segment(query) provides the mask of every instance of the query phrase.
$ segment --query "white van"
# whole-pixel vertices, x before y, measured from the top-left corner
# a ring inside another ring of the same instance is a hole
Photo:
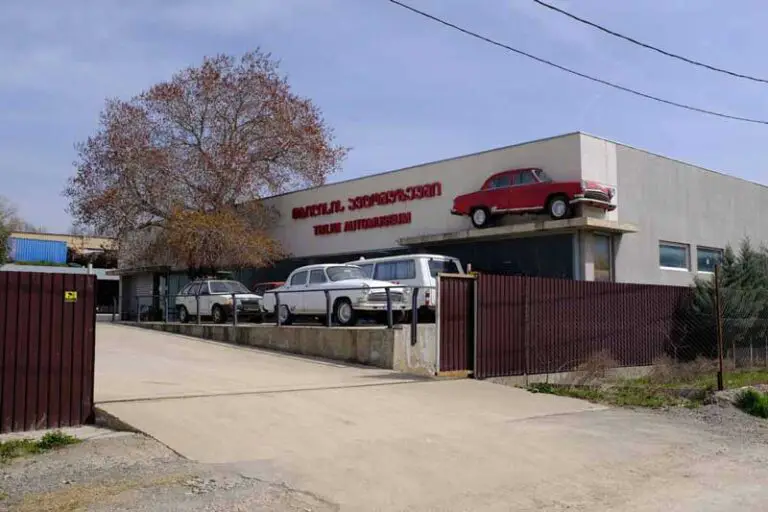
[[[463,269],[459,260],[455,258],[441,255],[427,254],[405,254],[403,255],[368,259],[364,258],[346,263],[360,267],[368,278],[400,284],[408,286],[419,287],[418,306],[420,317],[426,319],[433,317],[437,302],[437,273],[464,274]]]

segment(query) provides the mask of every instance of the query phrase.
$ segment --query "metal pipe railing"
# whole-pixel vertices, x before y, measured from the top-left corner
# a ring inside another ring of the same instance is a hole
[[[191,315],[195,317],[195,323],[201,325],[203,316],[213,316],[213,311],[207,312],[201,311],[201,298],[206,297],[227,297],[228,301],[217,305],[225,309],[224,316],[231,315],[230,324],[238,327],[246,313],[254,314],[254,311],[246,310],[243,301],[237,297],[238,293],[229,293],[225,294],[168,294],[138,295],[134,296],[137,322],[152,321],[161,321],[167,323],[180,320],[179,315],[183,308],[195,309],[193,311],[186,310],[187,321]],[[394,284],[372,287],[375,292],[384,291],[383,309],[365,311],[374,313],[386,324],[387,328],[393,328],[396,322],[395,312],[410,313],[412,337],[411,342],[415,342],[419,316],[418,312],[421,287]],[[297,289],[281,290],[269,290],[264,295],[275,294],[275,311],[266,311],[261,302],[257,315],[262,316],[275,313],[275,325],[280,326],[284,325],[280,313],[282,307],[287,307],[288,295],[300,293],[324,293],[325,313],[322,319],[325,326],[332,327],[334,317],[334,294],[338,300],[340,292],[371,290],[370,286],[356,286],[318,290]],[[392,289],[405,290],[402,302],[394,300]],[[178,298],[194,297],[194,305],[187,304],[186,308],[183,304],[178,304]],[[134,311],[128,304],[128,311]],[[115,318],[115,312],[113,312],[113,322]]]
[[[384,312],[386,316],[386,324],[388,328],[394,328],[394,310],[391,292],[392,289],[403,289],[412,290],[410,307],[412,322],[418,322],[418,294],[420,287],[407,286],[403,285],[386,285],[372,287],[376,290],[384,290],[386,297],[386,307]],[[331,292],[371,290],[371,287],[365,286],[360,287],[349,287],[320,290],[314,292],[324,292],[325,298],[325,307],[324,324],[330,328],[332,325],[333,306],[331,298]],[[280,299],[280,294],[303,293],[310,293],[314,290],[299,289],[295,290],[269,290],[265,294],[275,294],[275,322],[277,326],[282,326],[282,321],[280,313],[280,309],[283,304]]]

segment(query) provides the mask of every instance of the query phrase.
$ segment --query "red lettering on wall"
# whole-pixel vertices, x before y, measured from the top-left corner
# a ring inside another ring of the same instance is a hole
[[[329,202],[316,204],[293,208],[292,213],[292,219],[300,219],[345,212],[345,208],[341,202],[343,201],[335,200]]]
[[[388,215],[350,220],[343,223],[334,223],[317,225],[313,226],[315,236],[335,234],[343,232],[349,232],[390,227],[400,225],[411,224],[412,220],[412,215],[410,211]]]
[[[442,195],[442,186],[440,181],[427,184],[417,185],[348,198],[346,207],[341,200],[336,200],[293,208],[292,213],[292,219],[301,219],[343,213],[347,208],[351,211],[393,204],[437,197]]]

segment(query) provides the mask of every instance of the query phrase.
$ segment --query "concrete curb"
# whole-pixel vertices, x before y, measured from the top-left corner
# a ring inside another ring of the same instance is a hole
[[[121,420],[112,414],[107,412],[100,407],[96,406],[94,409],[95,418],[94,425],[100,427],[120,432],[128,432],[146,435],[146,433]]]

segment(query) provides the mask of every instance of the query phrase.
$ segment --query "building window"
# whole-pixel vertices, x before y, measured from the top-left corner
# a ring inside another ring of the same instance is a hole
[[[689,263],[689,250],[688,245],[668,242],[661,242],[659,245],[659,264],[661,268],[680,270],[687,270],[690,268]]]
[[[698,272],[714,272],[716,266],[722,261],[723,253],[721,249],[702,247],[697,247],[697,268]]]
[[[609,282],[613,280],[612,261],[613,261],[611,236],[596,234],[592,236],[593,242],[594,279],[594,281],[600,281]]]

